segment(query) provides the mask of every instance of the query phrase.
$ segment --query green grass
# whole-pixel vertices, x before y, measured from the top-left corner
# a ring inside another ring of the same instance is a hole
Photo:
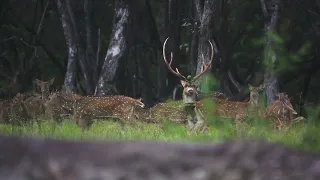
[[[235,126],[228,120],[212,120],[210,124],[211,131],[209,133],[189,136],[187,133],[186,128],[182,125],[169,122],[165,122],[163,130],[152,124],[141,124],[138,128],[128,127],[126,131],[122,131],[121,127],[117,122],[105,121],[98,121],[93,124],[89,131],[82,133],[82,132],[73,121],[67,119],[59,126],[54,126],[48,122],[42,122],[40,130],[35,122],[33,125],[19,127],[11,125],[0,125],[0,132],[7,135],[32,136],[50,137],[56,139],[78,139],[121,140],[149,140],[195,142],[199,143],[200,142],[213,143],[231,139],[245,139],[256,138],[265,139],[272,142],[279,142],[298,149],[316,151],[320,151],[320,140],[317,135],[320,130],[320,126],[303,122],[294,124],[288,132],[278,132],[273,129],[267,121],[260,120],[251,122],[250,125],[245,126],[242,130],[241,136],[237,134]]]

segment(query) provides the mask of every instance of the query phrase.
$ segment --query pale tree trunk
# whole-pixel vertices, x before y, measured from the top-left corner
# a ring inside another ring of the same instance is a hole
[[[275,71],[277,61],[277,55],[275,49],[275,43],[266,33],[265,38],[265,44],[264,59],[268,65],[267,66],[265,70],[264,79],[264,81],[266,88],[267,104],[270,104],[274,102],[276,98],[275,93],[279,91],[279,83],[278,76]],[[261,5],[262,9],[265,19],[265,32],[267,33],[272,32],[277,32],[277,23],[279,16],[279,10],[280,0],[261,0]]]
[[[73,34],[72,26],[70,22],[70,18],[67,10],[65,2],[62,0],[56,0],[57,8],[60,16],[60,20],[63,28],[65,39],[68,49],[68,61],[66,73],[65,75],[64,86],[66,93],[70,93],[74,92],[75,88],[76,74],[76,68],[77,60],[76,55],[78,50],[76,44]]]
[[[202,55],[204,55],[205,63],[208,64],[210,59],[211,51],[210,45],[208,41],[209,39],[212,43],[213,41],[213,35],[214,19],[216,8],[216,0],[205,0],[204,2],[200,0],[196,0],[195,3],[198,15],[200,19],[199,37],[198,48],[197,63],[197,67],[196,74],[199,74],[202,70],[202,63],[203,63],[202,59]]]
[[[90,69],[88,66],[88,62],[87,62],[85,50],[83,46],[80,42],[80,32],[79,32],[76,24],[74,15],[70,4],[70,0],[65,0],[70,19],[70,23],[71,22],[74,35],[75,41],[77,48],[77,57],[79,61],[80,66],[85,83],[85,89],[87,94],[92,95],[93,93],[93,87],[92,76],[90,70]]]
[[[56,0],[57,7],[60,17],[61,22],[64,32],[66,42],[68,49],[68,63],[67,70],[65,78],[64,87],[67,93],[73,92],[75,90],[76,72],[76,66],[77,62],[79,62],[85,82],[86,92],[88,94],[93,94],[93,86],[92,77],[89,69],[87,64],[86,55],[82,46],[80,42],[80,37],[79,32],[77,28],[71,5],[69,0]]]
[[[95,95],[101,96],[117,94],[117,90],[116,86],[117,80],[117,75],[119,71],[120,67],[124,63],[121,63],[124,59],[127,43],[126,45],[127,34],[126,30],[128,23],[129,14],[130,14],[129,10],[129,6],[127,0],[117,0],[115,3],[115,15],[113,24],[113,28],[109,45],[108,49],[102,69],[100,75],[97,86],[96,85]]]

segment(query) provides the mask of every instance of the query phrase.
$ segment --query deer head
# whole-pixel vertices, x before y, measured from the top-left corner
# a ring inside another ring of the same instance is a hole
[[[57,113],[72,112],[73,112],[74,104],[75,101],[81,98],[80,94],[75,96],[71,95],[64,95],[59,92],[52,92],[49,96],[47,101],[44,104],[45,107],[47,112],[53,113],[53,112]]]
[[[24,102],[25,96],[23,94],[19,93],[17,93],[16,96],[13,97],[10,104],[12,108],[14,106],[20,105]]]
[[[254,105],[258,105],[259,96],[259,92],[265,89],[265,84],[263,84],[258,87],[254,87],[249,84],[250,97],[249,103]]]
[[[168,62],[165,53],[165,48],[167,41],[170,38],[168,37],[165,41],[163,45],[163,55],[164,61],[170,71],[175,75],[180,78],[180,81],[183,88],[183,95],[182,93],[183,101],[186,103],[193,103],[198,100],[198,93],[197,86],[195,83],[196,79],[197,80],[208,70],[212,63],[214,54],[214,49],[212,44],[210,40],[209,42],[211,47],[211,55],[209,64],[207,65],[206,66],[204,56],[202,53],[203,67],[201,73],[192,78],[187,78],[180,73],[177,67],[176,70],[173,70],[171,66],[173,59],[173,54],[171,51],[171,55],[170,62]]]
[[[43,81],[38,79],[36,79],[36,84],[39,89],[40,89],[42,95],[42,99],[45,100],[47,100],[50,93],[50,87],[53,83],[55,79],[56,78],[53,78],[47,81]]]

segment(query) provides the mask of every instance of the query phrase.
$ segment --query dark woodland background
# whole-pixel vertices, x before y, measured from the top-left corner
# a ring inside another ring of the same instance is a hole
[[[89,95],[106,95],[121,94],[133,97],[142,97],[148,107],[172,97],[174,89],[178,87],[179,79],[168,71],[162,56],[162,44],[166,38],[170,37],[167,44],[167,57],[173,52],[173,68],[178,67],[182,74],[193,76],[201,70],[201,53],[208,62],[210,54],[208,39],[214,41],[215,55],[211,70],[213,80],[203,81],[202,91],[219,91],[225,93],[231,100],[244,101],[248,99],[248,84],[257,86],[265,82],[267,104],[275,99],[273,90],[287,93],[298,112],[306,117],[309,107],[316,112],[316,107],[319,102],[320,58],[320,2],[315,0],[147,0],[2,0],[0,4],[0,34],[1,38],[0,55],[0,82],[2,98],[12,96],[18,92],[32,91],[35,86],[34,79],[48,80],[55,77],[54,88],[59,89],[64,85],[66,91]],[[181,98],[181,86],[175,98]]]

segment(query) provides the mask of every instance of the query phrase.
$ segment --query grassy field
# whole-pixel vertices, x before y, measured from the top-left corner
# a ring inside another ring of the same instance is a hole
[[[0,132],[7,135],[32,136],[38,136],[59,139],[80,139],[129,140],[154,140],[167,141],[200,142],[217,142],[232,139],[262,138],[272,142],[278,142],[289,145],[295,148],[299,149],[315,151],[320,151],[320,137],[319,139],[320,126],[306,122],[298,123],[292,125],[289,131],[280,133],[274,130],[266,120],[253,121],[243,129],[241,135],[237,134],[235,127],[229,120],[221,120],[216,119],[212,120],[210,126],[211,130],[210,133],[190,136],[187,133],[186,129],[183,125],[166,122],[165,121],[163,129],[161,129],[155,125],[151,124],[141,124],[139,128],[128,127],[126,131],[122,131],[120,126],[117,122],[105,121],[98,121],[93,124],[90,130],[83,133],[72,120],[67,119],[63,121],[62,125],[54,126],[48,122],[43,122],[40,129],[35,122],[33,125],[20,127],[11,125],[0,125]]]

